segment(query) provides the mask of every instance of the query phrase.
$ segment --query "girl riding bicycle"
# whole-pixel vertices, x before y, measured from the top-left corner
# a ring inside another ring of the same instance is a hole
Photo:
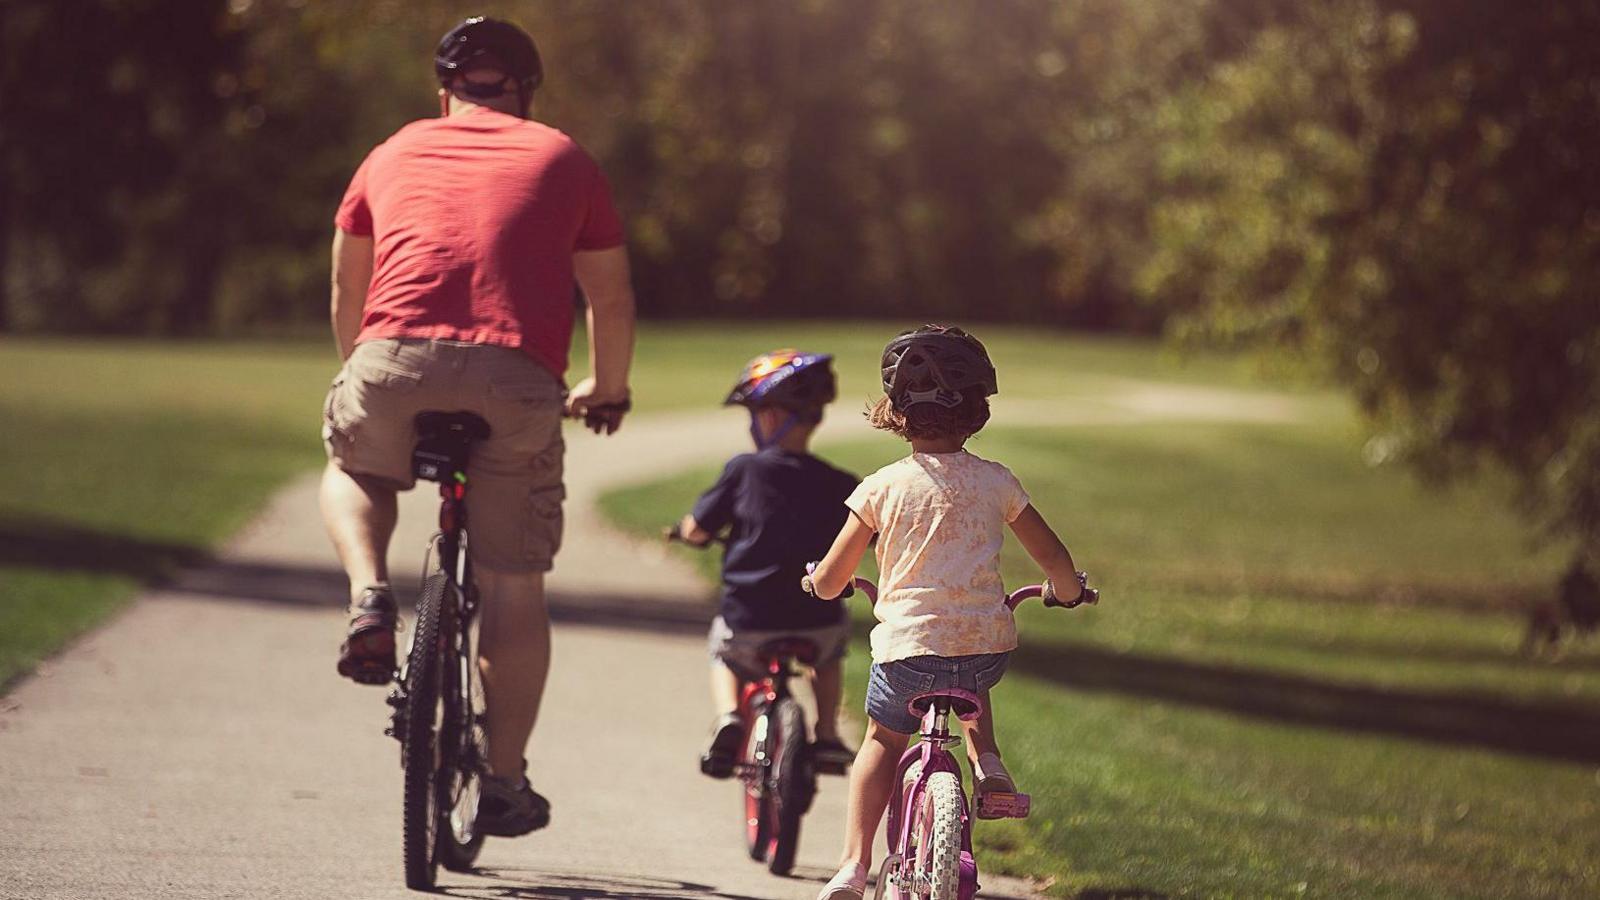
[[[874,835],[892,790],[897,764],[919,722],[907,709],[913,696],[936,689],[961,688],[981,695],[984,713],[972,722],[963,721],[978,794],[1017,791],[995,741],[990,688],[999,681],[1018,639],[1014,619],[1007,605],[997,563],[1006,524],[1047,576],[1047,597],[1063,584],[1062,601],[1074,601],[1082,590],[1071,555],[1006,466],[971,455],[962,447],[990,419],[987,397],[997,392],[995,370],[981,342],[959,329],[932,325],[897,335],[882,353],[883,396],[867,413],[872,425],[909,440],[913,453],[867,477],[846,502],[852,514],[808,582],[817,597],[830,600],[844,591],[875,534],[880,578],[866,706],[869,726],[851,772],[845,847],[840,870],[819,894],[819,900],[860,900],[864,894]]]

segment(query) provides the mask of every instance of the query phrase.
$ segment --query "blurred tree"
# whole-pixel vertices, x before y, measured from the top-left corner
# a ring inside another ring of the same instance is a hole
[[[1345,0],[1302,6],[1257,33],[1239,55],[1215,65],[1207,77],[1167,99],[1161,164],[1166,196],[1155,208],[1156,249],[1141,273],[1146,294],[1179,313],[1178,328],[1307,352],[1352,389],[1381,429],[1367,446],[1370,460],[1406,459],[1440,480],[1492,462],[1517,476],[1522,507],[1578,541],[1580,559],[1600,550],[1600,173],[1600,2],[1585,0],[1530,7],[1435,0]]]
[[[8,315],[18,325],[89,329],[154,327],[169,330],[200,330],[207,325],[213,279],[227,236],[206,226],[201,217],[218,186],[209,176],[220,149],[211,138],[227,104],[213,92],[214,81],[228,72],[239,43],[226,30],[224,0],[151,0],[134,3],[12,0],[0,22],[0,174],[5,184],[5,218],[0,220]]]

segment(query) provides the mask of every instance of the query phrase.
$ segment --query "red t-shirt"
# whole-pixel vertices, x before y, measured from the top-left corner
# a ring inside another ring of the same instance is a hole
[[[374,269],[357,341],[387,338],[441,339],[520,348],[560,377],[566,372],[574,314],[573,251],[608,249],[623,244],[623,228],[602,171],[586,152],[562,132],[538,123],[481,107],[466,113],[410,123],[372,151],[355,174],[334,219],[337,227],[350,234],[374,237]]]

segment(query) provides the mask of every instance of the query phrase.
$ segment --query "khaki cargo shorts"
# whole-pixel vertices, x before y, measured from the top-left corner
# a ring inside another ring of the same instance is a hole
[[[379,478],[402,490],[413,488],[412,453],[416,440],[414,417],[422,411],[469,411],[488,421],[492,436],[473,447],[467,472],[470,549],[475,563],[492,570],[516,573],[549,570],[561,540],[564,444],[561,432],[564,386],[549,371],[515,348],[423,340],[379,340],[360,343],[330,386],[324,409],[323,439],[330,459],[346,472]]]

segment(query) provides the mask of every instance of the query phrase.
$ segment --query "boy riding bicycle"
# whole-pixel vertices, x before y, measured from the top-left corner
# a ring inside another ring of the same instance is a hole
[[[757,450],[731,458],[716,483],[703,494],[678,526],[684,541],[703,546],[727,529],[719,613],[710,628],[711,696],[717,715],[709,744],[701,759],[702,773],[724,779],[731,774],[743,732],[737,709],[741,682],[758,679],[766,669],[755,653],[763,643],[781,637],[804,637],[819,649],[809,676],[819,709],[811,755],[821,770],[843,771],[853,755],[838,739],[836,721],[841,692],[841,665],[850,633],[843,605],[821,605],[797,588],[792,574],[824,551],[849,514],[844,504],[858,480],[809,453],[809,440],[837,391],[830,356],[780,349],[751,359],[724,404],[746,406],[751,416],[750,432]]]
[[[1073,601],[1082,590],[1070,553],[1032,504],[1019,482],[1005,466],[968,453],[962,446],[989,421],[988,396],[997,393],[995,370],[981,343],[958,328],[928,326],[897,335],[881,357],[884,395],[868,413],[871,424],[909,440],[913,454],[868,476],[846,501],[852,513],[827,554],[803,585],[825,600],[843,592],[876,533],[880,579],[867,699],[868,728],[852,771],[842,867],[819,894],[819,900],[861,900],[876,829],[891,793],[897,764],[919,722],[907,708],[912,697],[929,691],[960,688],[982,696],[983,715],[963,722],[979,798],[990,792],[1017,792],[995,741],[990,688],[999,681],[1018,640],[1014,618],[1006,602],[997,562],[1007,524],[1033,560],[1047,573],[1046,596],[1054,598],[1054,584],[1064,585],[1060,601]]]

